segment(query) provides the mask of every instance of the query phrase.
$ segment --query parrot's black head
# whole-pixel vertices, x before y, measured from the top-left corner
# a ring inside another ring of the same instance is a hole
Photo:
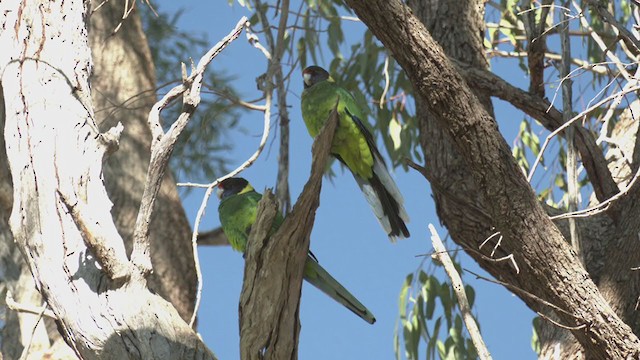
[[[225,179],[220,182],[218,186],[217,195],[220,200],[224,199],[232,195],[236,195],[242,193],[253,190],[253,189],[247,180],[239,177]]]
[[[304,88],[306,89],[320,82],[327,80],[332,80],[330,74],[324,69],[318,66],[313,65],[306,68],[302,71],[304,82]]]

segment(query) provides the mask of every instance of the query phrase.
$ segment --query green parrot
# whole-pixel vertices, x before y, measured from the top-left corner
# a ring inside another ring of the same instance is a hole
[[[301,98],[301,109],[303,118],[310,135],[315,138],[326,122],[333,108],[338,104],[337,108],[339,121],[332,144],[331,153],[350,170],[378,220],[392,241],[410,236],[406,223],[410,220],[403,205],[404,201],[399,189],[390,175],[385,163],[376,146],[374,139],[363,123],[364,113],[358,105],[351,93],[336,84],[334,80],[326,70],[318,66],[309,66],[303,70],[304,88]]]
[[[263,196],[255,191],[248,181],[242,178],[229,178],[219,183],[217,193],[220,200],[218,209],[221,226],[231,245],[234,250],[244,253],[251,228],[256,219],[257,205]],[[367,322],[373,324],[376,320],[372,313],[324,269],[319,264],[313,254],[309,253],[306,262],[304,272],[304,279],[339,303],[347,308]],[[284,221],[282,215],[278,213],[272,225],[271,231],[272,235]]]

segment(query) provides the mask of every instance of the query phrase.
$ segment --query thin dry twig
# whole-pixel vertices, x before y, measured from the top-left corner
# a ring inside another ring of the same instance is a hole
[[[385,81],[385,87],[384,85],[383,91],[380,97],[379,109],[383,109],[385,103],[385,99],[390,86],[389,71],[388,72],[389,64],[389,58],[388,54],[385,58],[384,66],[383,69],[383,73]]]
[[[611,95],[603,99],[579,113],[568,121],[548,135],[544,142],[534,163],[527,178],[528,181],[531,182],[532,177],[551,139],[559,133],[564,130],[575,122],[581,119],[604,104],[614,99],[619,96],[635,91],[640,90],[640,86],[634,86],[627,89]]]
[[[42,314],[52,319],[57,320],[58,318],[48,306],[46,303],[41,307],[37,307],[16,302],[12,295],[11,291],[7,291],[5,298],[5,304],[7,308],[14,311],[19,312],[27,313],[37,315]]]
[[[615,17],[605,7],[601,5],[597,2],[593,0],[588,0],[587,2],[591,8],[596,10],[596,11],[603,19],[605,21],[611,25],[614,30],[616,36],[619,36],[623,41],[620,43],[624,45],[628,44],[634,47],[636,56],[640,51],[640,41],[623,25],[619,23]]]
[[[161,185],[163,176],[168,164],[169,159],[178,137],[187,124],[191,116],[195,111],[200,102],[200,93],[204,72],[211,61],[234,40],[238,37],[248,22],[246,17],[242,17],[233,30],[224,38],[209,50],[199,61],[197,67],[192,69],[191,75],[187,77],[185,68],[183,64],[183,83],[173,88],[159,101],[153,107],[148,116],[148,120],[152,135],[151,158],[145,184],[145,188],[135,226],[131,262],[143,277],[150,272],[152,267],[150,259],[149,226],[154,203]],[[183,107],[182,112],[165,134],[160,122],[160,112],[179,96],[183,96]]]
[[[431,233],[431,241],[436,252],[432,257],[437,259],[442,263],[447,274],[451,281],[454,292],[456,296],[463,319],[480,359],[491,359],[491,356],[486,346],[471,312],[469,304],[462,281],[451,260],[433,224],[429,224],[429,229]]]
[[[595,32],[589,23],[584,15],[583,11],[580,7],[575,0],[571,1],[573,6],[579,14],[580,21],[582,26],[590,32],[593,39],[607,57],[614,63],[616,67],[625,78],[626,80],[631,81],[632,77],[627,71],[625,67],[617,56],[610,51],[607,46],[603,39]]]
[[[29,340],[23,350],[20,357],[20,360],[25,360],[29,358],[29,354],[37,328],[40,323],[42,320],[43,316],[46,311],[48,307],[46,303],[41,307],[41,311],[37,314],[38,316],[35,324],[34,325],[29,337]]]
[[[582,329],[587,327],[587,323],[584,323],[577,326],[569,326],[561,324],[560,323],[545,315],[540,312],[536,312],[540,317],[548,321],[554,325],[560,328],[571,331],[576,330]]]
[[[260,142],[257,149],[245,162],[229,173],[208,184],[190,183],[178,183],[177,186],[185,186],[203,188],[207,188],[202,200],[194,222],[194,229],[192,235],[192,243],[197,270],[199,273],[199,263],[197,255],[197,241],[199,232],[199,228],[209,200],[213,191],[221,181],[235,176],[253,164],[258,158],[262,152],[265,146],[270,133],[271,121],[272,93],[273,87],[268,85],[265,89],[265,104],[263,105],[264,113],[264,120],[263,131]],[[190,325],[193,325],[201,302],[202,286],[201,275],[198,275],[198,284],[194,312],[190,321]],[[271,55],[259,42],[257,36],[250,34],[256,38],[252,38],[247,31],[248,41],[265,55],[270,60]],[[246,31],[250,28],[247,24]]]
[[[586,209],[570,212],[565,213],[549,217],[553,220],[580,217],[585,217],[592,216],[607,210],[611,205],[614,202],[627,194],[633,187],[637,181],[640,176],[640,168],[639,168],[630,182],[618,193],[612,197],[598,204]]]
[[[571,60],[572,64],[579,66],[581,70],[582,69],[596,73],[602,75],[610,75],[610,71],[608,67],[604,66],[604,64],[608,64],[610,62],[591,63],[585,60],[577,58],[572,58]],[[494,49],[490,49],[486,51],[487,57],[492,57],[497,56],[507,58],[523,58],[528,56],[528,53],[524,51],[507,51]],[[545,52],[545,58],[552,60],[561,60],[561,55],[556,53],[549,52]]]
[[[463,270],[473,275],[478,279],[484,280],[488,282],[504,286],[512,292],[518,293],[552,309],[555,311],[562,313],[577,320],[580,324],[584,324],[588,326],[588,322],[566,310],[527,291],[511,284],[501,281],[493,279],[490,279],[479,274],[464,267]]]

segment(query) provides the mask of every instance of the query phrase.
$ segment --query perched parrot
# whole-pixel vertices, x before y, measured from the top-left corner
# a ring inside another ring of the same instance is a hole
[[[399,189],[390,175],[383,159],[377,149],[374,139],[363,123],[364,114],[352,95],[345,89],[337,85],[328,72],[319,66],[311,66],[303,69],[304,88],[301,98],[301,109],[303,118],[310,135],[315,138],[326,122],[331,112],[338,102],[337,108],[339,121],[333,141],[331,151],[332,155],[349,168],[378,220],[389,237],[393,242],[398,238],[410,237],[406,224],[410,220],[403,205],[404,201]]]
[[[234,250],[244,253],[251,228],[256,219],[257,205],[262,197],[244,178],[229,178],[219,183],[217,193],[220,200],[218,209],[221,226],[231,245]],[[310,252],[306,261],[304,272],[304,279],[339,303],[346,307],[367,322],[373,324],[376,320],[372,313],[324,269]],[[271,233],[273,234],[283,222],[283,216],[278,214],[273,222]]]

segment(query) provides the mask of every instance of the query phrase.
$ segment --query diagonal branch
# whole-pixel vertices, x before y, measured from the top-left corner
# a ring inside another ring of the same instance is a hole
[[[183,83],[173,88],[161,100],[156,103],[150,112],[148,120],[152,134],[151,158],[145,184],[145,188],[136,222],[134,233],[133,250],[131,256],[131,262],[144,278],[152,269],[150,257],[149,226],[153,208],[169,160],[179,135],[187,125],[190,118],[195,111],[200,102],[200,93],[204,72],[211,61],[234,40],[238,38],[243,28],[247,23],[247,17],[242,17],[230,34],[225,37],[207,52],[200,60],[198,64],[189,77],[186,76],[186,70],[183,64]],[[183,111],[165,134],[160,121],[160,112],[179,96],[183,96]]]
[[[431,233],[431,239],[435,252],[431,257],[437,259],[442,263],[449,278],[450,278],[452,287],[454,290],[464,322],[471,337],[472,341],[480,359],[485,360],[489,360],[492,358],[480,333],[480,331],[471,312],[469,302],[461,278],[452,261],[433,224],[429,224],[429,229]]]
[[[595,10],[603,20],[613,26],[619,32],[618,36],[621,37],[627,46],[636,56],[640,54],[640,41],[623,25],[618,22],[615,18],[603,5],[604,3],[592,0],[587,0],[589,7],[593,10]]]
[[[273,235],[269,236],[272,221],[277,211],[275,201],[270,191],[266,192],[259,204],[256,222],[252,228],[247,245],[245,271],[239,309],[240,315],[240,335],[241,359],[296,359],[300,326],[298,317],[301,288],[304,266],[309,249],[310,235],[319,201],[322,178],[329,157],[329,153],[338,118],[335,108],[330,115],[327,123],[314,142],[313,149],[311,175],[292,211]]]
[[[555,131],[564,124],[562,113],[546,100],[516,87],[491,72],[478,69],[458,61],[452,60],[468,84],[510,103],[514,106],[540,122],[546,128],[550,131]],[[597,145],[595,140],[589,131],[581,126],[576,126],[575,141],[583,164],[593,186],[598,201],[604,201],[618,193],[618,188],[607,166],[603,153]]]

